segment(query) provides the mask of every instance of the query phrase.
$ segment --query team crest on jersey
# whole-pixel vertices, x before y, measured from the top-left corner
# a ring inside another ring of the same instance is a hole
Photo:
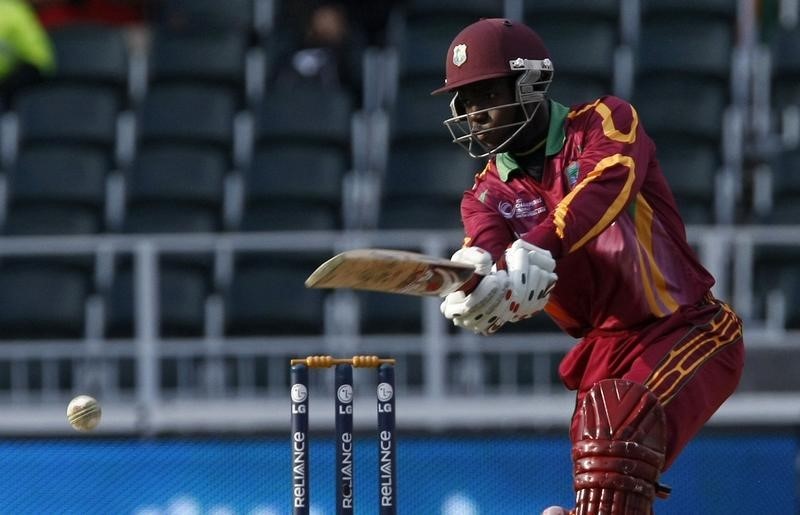
[[[465,63],[467,59],[467,44],[458,44],[453,49],[453,53],[452,60],[453,64],[459,67]]]
[[[578,177],[580,170],[578,161],[573,161],[566,167],[565,172],[566,178],[570,189],[574,188],[575,184],[577,183]]]

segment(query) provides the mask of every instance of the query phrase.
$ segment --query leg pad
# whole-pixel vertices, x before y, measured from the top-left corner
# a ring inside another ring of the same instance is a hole
[[[643,385],[629,381],[616,379],[600,381],[589,390],[576,414],[576,430],[573,434],[574,487],[576,492],[575,515],[649,515],[658,489],[658,479],[665,460],[666,441],[664,412],[657,398]]]

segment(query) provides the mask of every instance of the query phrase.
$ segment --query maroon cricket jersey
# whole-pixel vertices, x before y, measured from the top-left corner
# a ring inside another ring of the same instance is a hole
[[[545,311],[568,333],[578,338],[593,329],[613,330],[632,329],[672,313],[680,306],[698,302],[714,283],[713,277],[704,269],[686,240],[685,229],[673,197],[656,159],[654,144],[645,132],[633,107],[618,97],[605,96],[592,103],[567,107],[551,101],[545,166],[539,182],[520,169],[510,154],[499,154],[491,159],[462,199],[461,214],[466,236],[464,245],[484,248],[497,260],[509,244],[519,237],[551,252],[557,261],[556,272],[559,278]]]

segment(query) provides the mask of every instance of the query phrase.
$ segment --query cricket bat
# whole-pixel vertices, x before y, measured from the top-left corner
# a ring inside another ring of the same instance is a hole
[[[305,286],[309,288],[344,288],[421,296],[443,296],[459,290],[469,293],[477,284],[483,276],[475,274],[474,266],[445,259],[407,251],[384,249],[355,249],[340,253],[321,264],[305,281]]]

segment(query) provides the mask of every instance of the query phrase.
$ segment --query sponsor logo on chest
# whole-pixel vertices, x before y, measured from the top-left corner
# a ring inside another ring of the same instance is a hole
[[[546,212],[547,210],[541,197],[531,199],[525,199],[517,198],[513,203],[508,200],[501,200],[498,204],[497,208],[499,213],[506,219],[532,217]]]

